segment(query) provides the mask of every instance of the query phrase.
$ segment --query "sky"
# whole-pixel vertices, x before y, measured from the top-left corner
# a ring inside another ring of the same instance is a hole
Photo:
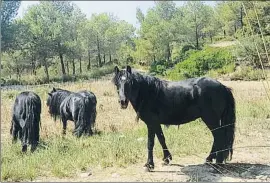
[[[72,1],[81,9],[83,13],[85,13],[87,17],[91,17],[91,14],[96,13],[101,13],[105,12],[112,13],[118,17],[119,19],[124,20],[138,28],[139,25],[136,18],[136,8],[138,7],[143,11],[141,12],[146,13],[148,9],[154,6],[154,1]],[[18,13],[18,17],[22,17],[26,10],[28,6],[39,3],[37,2],[39,1],[22,1]],[[176,5],[180,6],[184,4],[184,1],[175,1]],[[212,5],[214,5],[215,1],[205,1],[205,4]]]

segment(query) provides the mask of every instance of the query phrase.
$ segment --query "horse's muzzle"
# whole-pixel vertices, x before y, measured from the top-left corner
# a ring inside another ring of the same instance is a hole
[[[128,106],[128,100],[121,100],[118,102],[122,105],[121,106],[122,109],[126,109]]]

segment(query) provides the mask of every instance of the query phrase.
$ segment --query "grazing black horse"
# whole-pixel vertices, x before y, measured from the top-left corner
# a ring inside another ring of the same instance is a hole
[[[15,102],[13,107],[13,111],[11,125],[10,134],[11,134],[13,138],[12,140],[14,144],[17,141],[18,135],[20,139],[22,144],[22,152],[26,152],[27,150],[27,144],[31,145],[31,152],[33,152],[36,148],[38,144],[39,140],[40,117],[41,109],[41,101],[39,96],[33,92],[27,91],[21,93],[16,97]]]
[[[204,77],[188,79],[183,81],[173,82],[158,79],[157,77],[145,76],[132,71],[130,66],[127,66],[126,70],[121,70],[116,66],[113,81],[117,88],[119,96],[119,102],[124,110],[130,101],[139,118],[144,121],[148,129],[148,159],[145,165],[149,170],[154,169],[153,155],[154,139],[156,134],[163,149],[164,156],[163,160],[167,165],[172,158],[165,142],[165,138],[160,124],[169,125],[178,125],[190,122],[198,118],[202,119],[211,131],[214,138],[214,142],[210,153],[206,160],[211,163],[213,159],[216,159],[216,163],[223,163],[230,155],[230,159],[232,158],[235,127],[235,103],[234,98],[230,89],[219,82],[210,78]]]
[[[63,124],[63,134],[66,134],[67,120],[74,121],[75,125],[75,130],[74,128],[73,134],[79,137],[84,133],[88,135],[93,135],[92,126],[93,128],[95,123],[96,117],[96,106],[97,102],[96,97],[92,92],[84,91],[77,92],[77,93],[66,90],[53,88],[53,90],[48,94],[47,105],[49,108],[49,112],[54,118],[56,121],[56,117],[60,117]]]

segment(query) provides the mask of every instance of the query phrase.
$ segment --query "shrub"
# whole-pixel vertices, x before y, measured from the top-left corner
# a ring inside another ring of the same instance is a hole
[[[160,75],[164,75],[166,70],[167,69],[171,67],[172,67],[172,63],[171,62],[167,62],[164,60],[159,60],[161,61],[156,61],[151,63],[150,68],[150,72],[153,73]]]
[[[230,77],[231,80],[237,80],[254,81],[264,79],[266,79],[263,74],[262,70],[260,69],[255,69],[249,66],[244,66],[242,67],[237,71],[231,74]]]
[[[263,64],[269,63],[268,62],[268,60],[266,54],[263,54],[266,52],[265,49],[262,39],[258,36],[253,36],[255,37],[244,37],[240,39],[239,40],[239,44],[236,48],[235,46],[234,54],[238,57],[239,62],[243,65],[243,64],[251,66],[255,65],[257,68],[261,68],[261,64],[260,59],[261,58]],[[270,36],[265,36],[266,49],[268,50],[268,54],[270,51]],[[258,53],[259,51],[260,55],[260,57],[259,59]],[[258,52],[257,51],[258,48]]]
[[[54,74],[50,75],[50,81],[48,82],[56,82],[60,83],[64,81],[65,82],[82,80],[86,80],[92,78],[99,78],[107,74],[113,73],[114,65],[110,64],[107,64],[100,68],[93,68],[90,72],[82,74],[71,75],[67,75],[63,78],[58,74],[59,75]],[[5,86],[10,85],[36,85],[43,84],[47,83],[47,80],[43,70],[41,69],[37,69],[37,75],[22,75],[21,79],[17,79],[13,78],[9,79],[10,78],[1,78],[1,85]]]
[[[220,69],[227,65],[231,64],[234,60],[234,59],[229,49],[219,48],[214,48],[208,47],[203,50],[199,51],[194,51],[190,52],[189,57],[185,60],[175,65],[174,69],[172,71],[168,72],[168,78],[174,80],[182,79],[185,78],[198,77],[206,74],[208,71]],[[233,67],[232,65],[229,67]]]

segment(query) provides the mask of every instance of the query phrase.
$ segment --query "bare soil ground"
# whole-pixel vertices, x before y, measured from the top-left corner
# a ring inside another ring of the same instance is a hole
[[[234,45],[238,42],[234,41],[221,41],[223,42],[218,42],[210,45],[210,46],[215,47],[226,47]]]
[[[208,182],[270,182],[270,172],[269,151],[263,150],[256,150],[256,153],[252,150],[236,150],[234,158],[238,161],[233,161],[229,164],[223,167],[215,167],[212,165],[205,165],[201,157],[194,156],[182,158],[177,158],[170,166],[163,166],[161,161],[156,160],[156,169],[152,172],[145,172],[143,166],[142,168],[143,163],[129,166],[128,168],[117,168],[119,169],[112,168],[102,169],[98,167],[93,170],[89,170],[78,174],[78,176],[70,179],[63,179],[47,177],[40,177],[34,181],[58,182],[60,181],[77,182],[81,181],[86,182],[125,182],[129,181],[136,182],[188,182],[190,181],[195,182],[199,181]],[[269,161],[266,165],[264,160],[262,162],[262,158]]]

